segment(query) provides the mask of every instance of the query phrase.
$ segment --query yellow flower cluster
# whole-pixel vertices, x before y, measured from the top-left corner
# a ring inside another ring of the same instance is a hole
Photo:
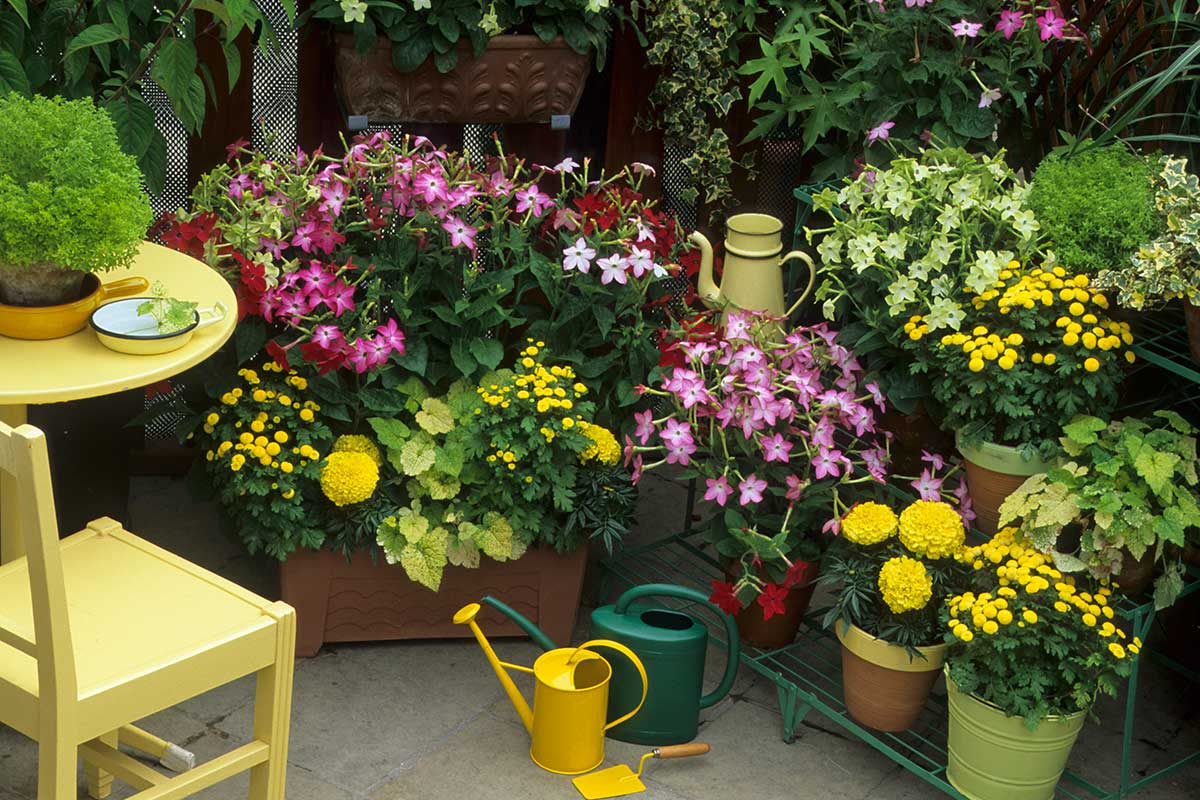
[[[356,452],[363,453],[369,456],[377,467],[381,467],[383,462],[382,455],[378,447],[368,437],[361,435],[342,435],[336,440],[332,449],[333,452]]]
[[[868,546],[883,542],[892,537],[897,531],[898,519],[890,507],[875,502],[867,502],[854,506],[841,521],[841,535],[849,541],[857,545]]]
[[[898,614],[924,608],[932,597],[932,579],[921,561],[904,556],[890,558],[881,566],[878,578],[878,584],[882,598],[892,612]]]
[[[977,631],[991,636],[1015,621],[1020,628],[1040,621],[1037,611],[1026,606],[1032,597],[1052,589],[1057,595],[1052,604],[1044,605],[1063,620],[1075,616],[1102,639],[1112,639],[1105,648],[1114,658],[1121,659],[1139,652],[1142,644],[1136,637],[1127,645],[1120,644],[1127,634],[1113,623],[1115,613],[1110,603],[1111,589],[1102,586],[1094,594],[1078,590],[1074,577],[1065,576],[1042,554],[1017,539],[1016,528],[1001,529],[988,543],[967,550],[966,555],[977,571],[991,563],[998,585],[995,594],[984,592],[977,596],[968,591],[949,600],[949,625],[956,638],[970,642]]]
[[[321,470],[320,483],[322,491],[329,500],[339,507],[363,502],[373,495],[379,481],[379,468],[367,453],[349,450],[334,451],[327,456]]]
[[[1056,326],[1064,331],[1060,342],[1067,347],[1082,345],[1085,350],[1115,351],[1132,344],[1133,338],[1128,324],[1110,320],[1104,315],[1110,305],[1104,293],[1089,290],[1089,279],[1085,274],[1069,275],[1062,267],[1025,269],[1015,260],[999,273],[999,282],[971,299],[973,307],[980,312],[993,302],[1001,315],[1008,315],[1015,309],[1029,309],[1062,305],[1066,311],[1056,319]],[[1034,364],[1052,367],[1060,360],[1055,352],[1027,351],[1025,338],[1021,333],[990,331],[986,325],[976,325],[970,333],[958,332],[942,336],[940,342],[943,347],[959,347],[968,357],[968,370],[981,373],[991,361],[1005,371],[1027,359]],[[929,328],[915,316],[904,328],[911,339],[918,340]],[[1098,371],[1102,364],[1096,356],[1084,354],[1077,367],[1092,373]],[[1131,364],[1137,359],[1128,349],[1123,356]]]
[[[510,470],[515,470],[518,459],[513,451],[501,448],[486,457],[489,463],[495,463],[501,466],[505,466]]]
[[[575,400],[587,393],[587,386],[576,381],[573,368],[555,365],[548,368],[536,359],[545,343],[527,338],[528,346],[520,352],[516,365],[520,368],[510,385],[500,386],[492,384],[487,387],[478,387],[477,392],[488,405],[508,408],[513,398],[534,406],[538,413],[547,413],[553,409],[572,410]]]
[[[958,555],[962,549],[965,538],[965,530],[961,517],[949,504],[939,501],[917,500],[902,512],[899,518],[899,537],[902,544],[912,553],[936,560]]]
[[[581,421],[579,424],[581,432],[585,434],[592,442],[580,455],[581,462],[595,461],[606,466],[614,466],[619,461],[621,454],[621,449],[615,437],[610,430],[597,424]]]

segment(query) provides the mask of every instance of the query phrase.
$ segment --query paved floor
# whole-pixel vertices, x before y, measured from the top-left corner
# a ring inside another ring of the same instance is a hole
[[[577,796],[568,779],[542,772],[528,760],[528,738],[473,641],[451,641],[327,647],[320,655],[297,665],[288,791],[289,800],[457,800],[461,798],[568,800]],[[765,800],[843,798],[850,800],[914,800],[944,796],[818,715],[810,715],[793,745],[781,742],[774,687],[744,669],[731,696],[704,713],[700,739],[713,744],[711,755],[691,760],[649,763],[646,800]],[[271,565],[250,558],[222,532],[213,509],[189,500],[183,481],[158,478],[135,480],[128,528],[270,596],[276,589]],[[1152,664],[1148,664],[1132,765],[1138,775],[1151,774],[1187,751],[1200,748],[1200,691]],[[203,760],[246,741],[250,727],[252,684],[245,679],[151,718],[144,726],[195,752]],[[1091,725],[1073,753],[1074,766],[1090,778],[1111,778],[1120,766],[1119,707],[1107,702],[1099,710],[1104,725]],[[0,729],[0,800],[35,799],[36,748],[11,730]],[[637,536],[651,539],[676,527],[682,501],[675,486],[649,478]],[[1200,794],[1200,762],[1135,796],[1149,800],[1195,800]],[[536,654],[530,643],[511,641],[498,644],[503,659],[529,663]],[[642,748],[610,741],[607,763],[636,763]],[[245,797],[245,781],[214,787],[200,796],[209,800]],[[122,786],[113,796],[125,798],[131,793]]]

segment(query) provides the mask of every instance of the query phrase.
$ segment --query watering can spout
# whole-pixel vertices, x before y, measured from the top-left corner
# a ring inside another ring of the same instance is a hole
[[[701,252],[700,270],[698,276],[698,292],[702,300],[711,307],[715,308],[719,306],[721,297],[721,288],[715,283],[713,274],[714,262],[713,250],[710,243],[702,233],[696,231],[691,234],[689,240],[698,246]]]
[[[554,649],[558,646],[530,620],[503,602],[491,596],[484,596],[481,601],[496,609],[508,617],[522,629],[532,640],[536,644],[546,652]]]
[[[455,624],[467,624],[478,642],[527,731],[533,735],[533,711],[508,673],[508,669],[516,669],[520,671],[533,672],[529,668],[500,661],[487,639],[474,619],[482,608],[478,603],[471,603],[459,610],[452,619]]]

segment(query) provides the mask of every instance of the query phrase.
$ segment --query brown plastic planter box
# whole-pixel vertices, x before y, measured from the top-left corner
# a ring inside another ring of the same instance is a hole
[[[411,122],[442,123],[494,123],[549,122],[552,116],[573,114],[579,102],[591,67],[591,53],[578,54],[560,37],[546,44],[536,36],[508,35],[493,37],[478,58],[468,43],[460,43],[457,67],[445,74],[439,73],[431,58],[410,74],[401,72],[392,66],[390,40],[380,37],[374,50],[359,54],[350,34],[336,34],[335,64],[342,99],[350,115],[365,115],[372,124]]]
[[[551,548],[532,549],[518,561],[498,562],[485,559],[477,570],[448,566],[437,594],[409,580],[402,568],[366,553],[358,554],[349,563],[343,555],[326,550],[296,552],[280,565],[282,599],[297,610],[297,656],[313,657],[324,643],[460,637],[471,634],[464,627],[453,625],[452,616],[464,605],[490,594],[502,600],[537,624],[555,643],[566,644],[571,638],[579,605],[587,559],[586,546],[571,554],[559,555]],[[523,636],[522,630],[498,612],[486,605],[477,619],[489,637]]]

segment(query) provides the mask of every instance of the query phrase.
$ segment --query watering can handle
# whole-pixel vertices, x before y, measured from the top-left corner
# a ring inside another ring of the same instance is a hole
[[[805,301],[811,292],[814,286],[816,273],[816,268],[814,263],[810,257],[804,252],[799,250],[794,250],[784,255],[779,262],[781,266],[788,261],[794,258],[799,258],[807,265],[809,272],[809,278],[807,286],[804,291],[791,307],[785,313],[784,317],[790,317],[793,312]]]
[[[711,603],[706,594],[694,589],[668,584],[647,584],[631,588],[619,597],[614,606],[614,612],[622,615],[633,601],[648,596],[670,596],[695,602],[709,609],[720,618],[724,626],[728,648],[726,670],[719,685],[710,693],[700,698],[699,708],[708,708],[723,698],[731,689],[736,678],[740,660],[740,639],[735,618],[725,613]]]
[[[621,643],[605,639],[589,640],[581,645],[576,650],[588,649],[594,647],[602,647],[616,650],[626,657],[635,667],[641,679],[643,687],[640,700],[634,709],[605,725],[604,730],[606,731],[636,715],[642,708],[648,693],[648,676],[642,663],[634,652]]]

